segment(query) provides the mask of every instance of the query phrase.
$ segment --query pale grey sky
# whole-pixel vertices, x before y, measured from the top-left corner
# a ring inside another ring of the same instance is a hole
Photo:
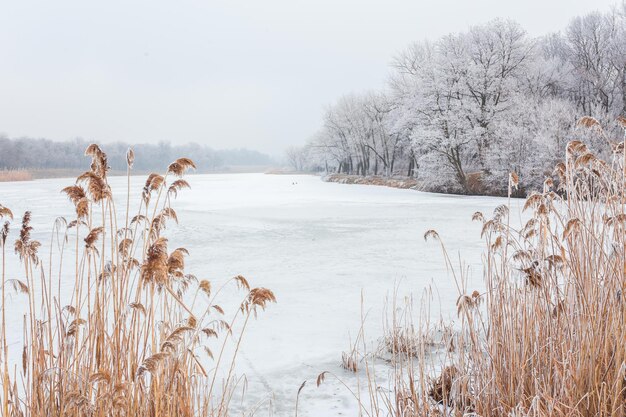
[[[218,148],[247,147],[279,155],[287,145],[303,143],[319,126],[322,109],[342,94],[382,87],[387,79],[390,59],[413,40],[438,37],[496,17],[510,17],[521,23],[532,36],[562,29],[572,17],[594,10],[607,10],[616,0],[404,0],[371,1],[361,0],[252,0],[194,1],[190,0],[102,1],[77,0],[0,0],[0,131],[11,136],[32,136],[63,140],[78,137],[98,141],[156,142],[164,139],[173,143],[194,141]]]

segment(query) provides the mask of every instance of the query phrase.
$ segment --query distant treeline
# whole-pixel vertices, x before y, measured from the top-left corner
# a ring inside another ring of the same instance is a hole
[[[113,170],[126,170],[126,153],[129,147],[133,148],[135,155],[134,169],[141,171],[157,170],[161,169],[177,158],[183,156],[192,158],[196,164],[199,172],[204,172],[218,170],[230,166],[260,166],[269,165],[273,162],[268,155],[256,151],[245,149],[215,150],[207,146],[193,143],[182,145],[175,145],[165,142],[161,142],[157,144],[129,144],[120,142],[99,144],[108,155],[109,164]],[[90,142],[80,139],[62,142],[58,142],[47,139],[21,138],[11,139],[0,135],[0,169],[82,169],[88,165],[88,159],[84,157],[84,151]]]

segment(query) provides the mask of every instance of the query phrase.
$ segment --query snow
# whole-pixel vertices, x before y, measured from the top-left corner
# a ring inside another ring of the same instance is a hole
[[[423,240],[423,233],[430,228],[438,231],[452,258],[465,260],[470,273],[470,291],[479,287],[482,278],[480,224],[470,221],[475,210],[490,214],[495,207],[507,201],[500,198],[441,195],[373,186],[327,183],[314,176],[246,174],[190,175],[191,190],[183,190],[174,204],[181,224],[166,229],[171,247],[185,246],[190,252],[186,269],[201,279],[210,279],[216,285],[235,275],[242,274],[255,286],[267,287],[274,291],[279,301],[250,324],[242,344],[236,372],[246,375],[248,381],[244,403],[235,407],[242,411],[261,404],[257,415],[293,416],[296,392],[303,381],[308,380],[300,398],[299,416],[359,415],[351,393],[330,378],[320,389],[315,387],[315,376],[326,370],[336,373],[350,386],[356,387],[357,376],[340,368],[342,351],[348,350],[360,327],[361,290],[367,317],[364,327],[366,339],[373,343],[381,336],[384,302],[397,286],[399,294],[419,294],[430,285],[436,287],[435,314],[451,315],[458,294],[444,264],[439,244]],[[33,212],[34,238],[44,242],[44,254],[48,250],[54,218],[61,215],[71,217],[73,207],[59,191],[73,182],[67,178],[19,183],[0,183],[0,202],[19,216],[27,209]],[[125,204],[125,178],[112,178],[111,183],[118,194],[117,207]],[[11,338],[15,348],[21,340],[21,319],[10,322]],[[133,177],[133,189],[140,189],[143,178]],[[10,240],[15,238],[19,226],[15,225]],[[524,203],[513,199],[513,209]],[[14,297],[12,308],[22,301]]]

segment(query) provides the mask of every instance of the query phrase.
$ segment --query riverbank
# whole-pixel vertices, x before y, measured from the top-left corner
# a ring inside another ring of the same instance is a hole
[[[364,176],[341,174],[330,174],[322,177],[322,180],[326,182],[332,182],[344,184],[372,185],[403,189],[417,189],[419,184],[416,179],[404,177],[392,177],[370,176]]]
[[[379,176],[366,176],[342,174],[333,173],[321,177],[322,181],[346,184],[374,185],[402,189],[411,189],[421,191],[431,192],[439,194],[460,195],[466,195],[492,197],[507,197],[507,190],[491,190],[484,186],[480,180],[479,174],[473,173],[468,175],[468,184],[470,188],[469,192],[463,193],[453,189],[429,188],[416,179],[408,177],[398,176],[389,177]],[[527,194],[527,190],[523,188],[515,189],[511,195],[512,198],[526,198]]]

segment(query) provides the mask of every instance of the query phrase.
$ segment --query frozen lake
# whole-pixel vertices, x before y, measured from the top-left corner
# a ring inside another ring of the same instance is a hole
[[[313,381],[321,371],[330,370],[340,375],[353,385],[357,377],[340,368],[342,350],[348,350],[350,338],[354,339],[360,326],[361,289],[368,314],[365,330],[367,339],[374,341],[381,335],[384,300],[398,285],[401,295],[412,291],[418,296],[426,286],[434,284],[439,298],[434,305],[445,315],[452,311],[458,294],[444,264],[439,245],[422,239],[426,230],[436,228],[454,259],[460,255],[470,269],[472,285],[479,286],[482,279],[480,225],[470,220],[475,210],[490,215],[494,208],[507,200],[497,198],[450,196],[373,186],[349,185],[322,182],[318,177],[252,174],[189,175],[192,190],[182,190],[173,206],[178,214],[180,225],[168,227],[165,233],[173,247],[184,246],[190,251],[186,270],[202,279],[209,279],[216,285],[235,275],[245,275],[253,285],[271,288],[279,300],[251,324],[244,339],[237,371],[247,374],[248,390],[244,408],[263,403],[257,415],[268,415],[269,406],[277,416],[292,416],[297,389],[304,380],[309,381],[300,398],[300,416],[358,415],[348,394],[333,381],[317,389]],[[54,219],[58,216],[72,216],[73,206],[59,190],[73,182],[69,178],[18,183],[0,183],[0,203],[12,209],[17,218],[27,209],[33,212],[34,237],[44,243],[43,252],[47,251]],[[114,189],[124,190],[126,178],[117,177],[110,180]],[[20,342],[20,321],[11,323],[16,344]],[[134,188],[140,188],[145,178],[133,177]],[[18,230],[17,223],[9,240],[14,240]],[[513,200],[513,208],[524,203],[519,200]]]

